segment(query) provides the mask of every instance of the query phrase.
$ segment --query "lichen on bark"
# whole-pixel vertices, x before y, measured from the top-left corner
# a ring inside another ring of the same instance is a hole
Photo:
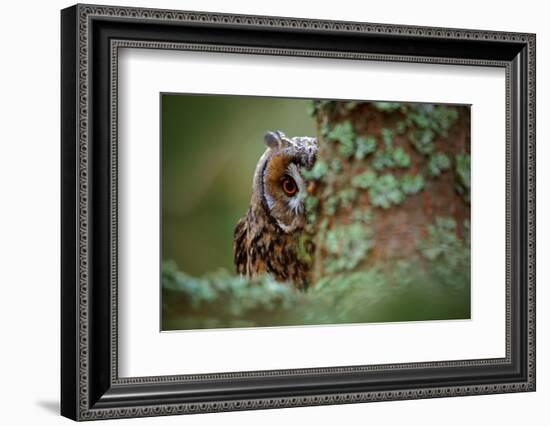
[[[318,124],[319,153],[315,167],[305,175],[310,182],[306,209],[308,221],[306,233],[315,245],[311,281],[315,283],[328,275],[348,273],[374,267],[382,271],[401,260],[427,262],[420,248],[429,237],[429,229],[441,220],[448,220],[456,225],[450,230],[460,242],[465,243],[469,226],[470,157],[469,108],[460,106],[374,102],[313,101],[311,111]]]

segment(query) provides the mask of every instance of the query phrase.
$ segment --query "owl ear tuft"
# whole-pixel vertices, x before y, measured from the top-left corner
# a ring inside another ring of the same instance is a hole
[[[277,149],[281,148],[284,144],[284,139],[285,135],[282,132],[278,131],[269,131],[265,134],[264,139],[264,141],[267,146],[273,149]]]

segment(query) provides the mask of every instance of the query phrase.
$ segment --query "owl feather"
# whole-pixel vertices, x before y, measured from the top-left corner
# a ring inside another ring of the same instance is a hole
[[[234,233],[234,261],[237,273],[252,279],[261,274],[269,273],[278,281],[292,283],[296,288],[304,289],[308,286],[309,264],[299,259],[298,252],[298,239],[305,224],[303,201],[306,195],[306,186],[300,170],[312,168],[317,152],[317,140],[311,137],[300,137],[288,138],[280,131],[266,133],[264,140],[267,148],[257,164],[253,179],[251,202],[247,212],[237,223]]]

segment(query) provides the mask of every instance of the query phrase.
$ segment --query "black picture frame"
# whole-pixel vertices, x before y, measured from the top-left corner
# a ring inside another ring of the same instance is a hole
[[[61,11],[61,100],[62,222],[61,343],[61,414],[75,420],[83,420],[239,410],[528,391],[535,391],[535,34],[329,21],[86,5],[76,5]],[[325,368],[177,376],[119,378],[117,363],[117,203],[116,132],[117,48],[134,47],[300,56],[501,67],[506,70],[506,230],[506,354],[505,358],[364,366],[329,366]]]

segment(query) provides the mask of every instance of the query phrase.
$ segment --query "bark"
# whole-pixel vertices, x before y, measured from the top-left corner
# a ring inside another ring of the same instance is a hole
[[[314,200],[309,230],[315,244],[313,283],[328,273],[351,272],[375,265],[389,267],[399,260],[409,260],[419,257],[419,242],[426,238],[429,226],[434,224],[437,218],[452,218],[457,225],[455,232],[460,239],[464,239],[470,215],[469,194],[470,113],[469,107],[457,106],[446,107],[415,104],[334,102],[316,102],[314,111],[319,127],[319,153],[309,192]],[[327,259],[337,262],[339,256],[349,256],[350,263],[338,266],[329,263]],[[358,233],[356,242],[344,241],[348,234],[353,238],[353,232]],[[369,241],[367,253],[361,245],[361,239]],[[360,222],[365,232],[352,225]],[[374,140],[375,148],[368,151]],[[413,182],[412,187],[405,182]]]

